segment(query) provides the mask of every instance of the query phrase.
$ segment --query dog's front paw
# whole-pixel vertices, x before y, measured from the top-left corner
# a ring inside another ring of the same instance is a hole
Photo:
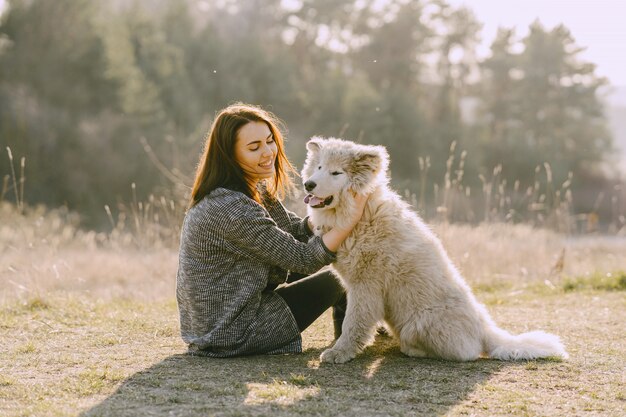
[[[332,348],[326,350],[321,354],[320,359],[322,362],[333,363],[343,363],[347,362],[351,360],[356,356],[355,353],[339,349]]]

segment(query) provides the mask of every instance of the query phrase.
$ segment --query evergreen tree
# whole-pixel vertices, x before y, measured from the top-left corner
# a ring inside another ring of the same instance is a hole
[[[521,41],[523,52],[513,53],[513,33],[502,29],[492,46],[492,56],[484,62],[484,99],[485,149],[487,166],[506,160],[505,175],[512,179],[525,179],[529,182],[535,166],[541,166],[546,162],[550,163],[556,179],[564,180],[570,172],[584,173],[596,169],[612,146],[597,89],[607,81],[595,75],[595,65],[580,60],[578,55],[581,51],[567,29],[561,25],[547,31],[538,21],[530,26],[530,33]]]

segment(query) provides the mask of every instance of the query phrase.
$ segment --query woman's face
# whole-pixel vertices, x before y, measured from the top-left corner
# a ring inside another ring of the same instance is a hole
[[[239,130],[235,146],[235,159],[246,175],[247,180],[255,184],[262,179],[272,178],[275,173],[275,161],[277,153],[277,145],[271,132],[266,123],[262,122],[250,122],[245,125]]]

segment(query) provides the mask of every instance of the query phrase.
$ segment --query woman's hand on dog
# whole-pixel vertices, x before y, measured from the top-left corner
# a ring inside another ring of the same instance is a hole
[[[339,247],[350,234],[362,216],[369,196],[369,194],[365,195],[361,194],[353,193],[354,199],[354,204],[349,217],[349,221],[346,226],[336,226],[322,236],[323,244],[332,252],[336,252]]]
[[[364,212],[365,207],[369,198],[369,194],[359,194],[351,190],[349,192],[353,195],[354,199],[354,206],[350,218],[350,225],[351,225],[350,229],[354,228],[361,218]]]

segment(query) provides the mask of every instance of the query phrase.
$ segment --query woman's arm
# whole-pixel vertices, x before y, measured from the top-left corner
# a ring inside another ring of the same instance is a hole
[[[322,236],[322,239],[325,245],[330,251],[335,252],[348,236],[361,218],[368,198],[370,196],[357,194],[355,197],[355,206],[351,214],[351,217],[345,226],[336,226]]]
[[[213,215],[207,217],[210,223],[209,227],[229,244],[226,248],[249,258],[287,270],[310,274],[329,264],[335,260],[335,254],[327,249],[321,237],[317,236],[310,239],[305,242],[299,240],[290,233],[279,228],[275,221],[259,204],[244,196],[232,196],[220,202],[218,206],[212,208]]]
[[[312,225],[308,216],[302,218],[295,213],[289,210],[285,209],[290,223],[290,229],[293,235],[301,241],[307,241],[313,234],[313,230]]]
[[[357,203],[354,211],[346,226],[339,228],[334,228],[321,237],[315,236],[306,243],[298,241],[295,237],[279,228],[272,218],[268,216],[261,206],[252,200],[243,196],[233,200],[219,209],[222,218],[216,221],[214,225],[226,240],[232,243],[237,250],[248,256],[287,270],[306,273],[312,273],[335,260],[334,253],[349,234],[362,215],[367,197],[357,198]]]

